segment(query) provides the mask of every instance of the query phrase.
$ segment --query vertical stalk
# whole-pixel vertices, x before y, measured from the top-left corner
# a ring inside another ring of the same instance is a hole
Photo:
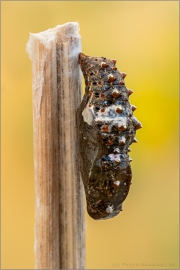
[[[84,269],[85,260],[84,255],[84,224],[83,187],[80,181],[77,135],[76,116],[76,111],[81,101],[81,78],[80,69],[78,65],[78,56],[81,50],[81,39],[78,33],[79,28],[77,23],[67,23],[37,34],[31,34],[27,46],[27,50],[32,61],[33,79],[33,106],[34,128],[34,159],[35,181],[35,195],[36,199],[35,210],[35,253],[36,269]]]

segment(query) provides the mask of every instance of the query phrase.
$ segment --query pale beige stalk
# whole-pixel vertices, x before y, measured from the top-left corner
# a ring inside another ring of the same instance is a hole
[[[84,211],[83,188],[82,184],[80,180],[77,136],[76,115],[76,111],[81,101],[81,78],[80,69],[78,63],[78,56],[81,50],[81,39],[78,33],[79,28],[77,23],[68,23],[37,34],[31,34],[27,46],[27,50],[32,61],[33,79],[33,105],[34,127],[34,151],[35,185],[36,206],[35,207],[35,253],[36,269],[85,269],[84,226]]]

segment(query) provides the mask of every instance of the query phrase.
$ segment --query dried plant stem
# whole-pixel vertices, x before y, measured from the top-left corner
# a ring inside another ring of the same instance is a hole
[[[84,269],[85,260],[84,249],[84,228],[83,187],[80,181],[78,151],[77,144],[76,112],[81,100],[81,79],[80,70],[78,64],[78,55],[81,50],[81,41],[78,31],[78,23],[67,23],[67,24],[36,34],[31,34],[27,47],[28,52],[32,61],[33,71],[33,103],[34,125],[34,151],[35,173],[36,211],[35,232],[35,245],[36,269]]]

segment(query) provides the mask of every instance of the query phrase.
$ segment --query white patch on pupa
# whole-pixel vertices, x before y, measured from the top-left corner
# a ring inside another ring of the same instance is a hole
[[[125,118],[121,116],[118,115],[120,114],[115,111],[119,108],[120,110],[124,110],[123,109],[121,105],[112,105],[110,106],[105,108],[105,112],[102,113],[100,110],[97,114],[98,121],[102,116],[102,120],[106,120],[104,119],[107,118],[110,116],[114,115],[115,118],[115,115],[118,119],[120,118]],[[111,120],[112,122],[112,117]]]
[[[109,205],[106,209],[107,214],[108,213],[112,213],[113,211],[113,206],[111,206]]]
[[[88,103],[87,105],[83,111],[82,114],[84,122],[85,122],[89,125],[92,125],[94,120],[94,114],[91,107],[90,108]]]
[[[121,185],[120,184],[120,181],[118,180],[113,182],[115,183],[114,184],[117,186]]]
[[[121,144],[125,144],[126,140],[125,136],[122,136],[119,141]]]
[[[108,155],[112,161],[120,162],[121,158],[120,160],[120,154],[110,154]]]

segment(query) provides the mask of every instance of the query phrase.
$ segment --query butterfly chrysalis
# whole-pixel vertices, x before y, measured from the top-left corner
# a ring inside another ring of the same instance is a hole
[[[79,109],[77,115],[80,156],[80,165],[82,177],[86,195],[87,205],[87,210],[90,216],[94,219],[107,219],[116,216],[122,209],[122,203],[128,195],[131,182],[132,175],[130,163],[130,159],[128,153],[130,151],[129,147],[133,142],[137,142],[135,136],[136,130],[142,127],[141,123],[132,115],[136,107],[129,104],[129,96],[134,92],[126,88],[124,80],[126,73],[118,71],[116,67],[116,60],[111,60],[104,57],[90,57],[80,52],[79,59],[79,63],[85,79],[85,93]]]

